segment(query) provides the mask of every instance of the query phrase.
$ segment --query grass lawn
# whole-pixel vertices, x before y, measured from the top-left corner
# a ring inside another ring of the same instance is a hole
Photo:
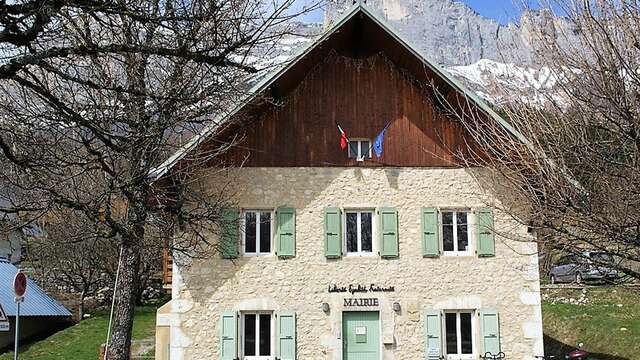
[[[92,317],[64,330],[58,332],[43,340],[34,342],[21,347],[20,354],[20,359],[27,360],[90,360],[97,359],[100,344],[105,342],[109,313],[95,313]],[[133,328],[133,340],[153,338],[155,333],[155,315],[157,307],[153,306],[137,307]],[[13,360],[13,351],[0,355],[0,360]]]
[[[599,287],[586,288],[585,296],[588,301],[586,305],[579,305],[564,303],[558,298],[571,299],[580,299],[582,290],[557,289],[545,290],[550,297],[543,301],[543,318],[545,338],[545,352],[549,355],[558,355],[566,353],[568,347],[573,347],[580,342],[584,343],[584,349],[593,354],[597,359],[624,360],[633,360],[640,359],[640,292],[618,287],[603,286]]]

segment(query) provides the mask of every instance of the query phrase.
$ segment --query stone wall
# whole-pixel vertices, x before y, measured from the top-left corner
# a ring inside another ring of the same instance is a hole
[[[218,359],[218,316],[225,310],[278,310],[295,311],[297,316],[297,359],[341,359],[341,312],[344,298],[351,294],[327,292],[329,285],[378,284],[396,287],[394,292],[374,294],[380,301],[383,349],[383,360],[424,359],[424,337],[422,311],[428,309],[469,309],[494,308],[499,311],[502,349],[510,359],[532,359],[543,352],[537,253],[525,226],[520,225],[508,214],[495,209],[496,256],[491,258],[457,257],[422,258],[419,210],[423,207],[460,208],[500,207],[509,196],[504,199],[479,185],[478,176],[483,177],[483,171],[466,169],[380,168],[247,168],[237,170],[234,183],[238,190],[237,204],[243,208],[273,208],[284,205],[296,207],[296,257],[284,260],[273,257],[198,260],[186,265],[174,266],[173,297],[170,314],[163,314],[162,324],[171,324],[171,359]],[[396,207],[398,211],[400,256],[396,259],[382,259],[378,256],[334,259],[326,259],[324,255],[323,209],[328,206],[355,208]],[[324,301],[331,305],[328,313],[321,311]],[[402,309],[395,313],[391,308],[397,301]],[[209,179],[212,188],[219,183],[216,179]],[[353,297],[372,297],[372,293]]]

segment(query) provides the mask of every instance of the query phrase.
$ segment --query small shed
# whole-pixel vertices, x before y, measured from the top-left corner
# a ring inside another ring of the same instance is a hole
[[[71,322],[72,313],[62,305],[48,295],[34,282],[30,279],[28,279],[26,296],[21,305],[20,328],[20,338],[25,339],[30,337],[41,336],[60,328]],[[6,332],[0,332],[0,350],[12,346],[14,341],[15,333],[15,326],[16,306],[14,298],[13,283],[14,276],[18,272],[18,268],[12,264],[6,259],[0,259],[0,303],[10,321],[10,331]]]

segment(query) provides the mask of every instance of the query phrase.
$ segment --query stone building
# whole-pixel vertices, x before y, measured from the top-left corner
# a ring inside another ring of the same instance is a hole
[[[496,125],[508,129],[517,140],[523,138],[485,104],[420,54],[363,4],[354,5],[299,56],[255,87],[245,104],[225,116],[222,123],[241,117],[243,141],[226,156],[226,160],[242,159],[243,165],[230,171],[229,190],[237,207],[223,210],[227,221],[214,239],[221,249],[219,256],[172,266],[172,300],[157,313],[156,359],[330,359],[334,360],[475,359],[503,352],[506,359],[532,360],[543,353],[543,342],[537,255],[534,235],[513,215],[499,210],[515,197],[482,180],[491,177],[486,169],[466,166],[461,156],[480,150],[464,126],[438,105],[436,93],[464,101]],[[170,176],[172,167],[212,139],[221,141],[230,134],[211,125],[156,171],[157,177]],[[213,189],[221,183],[218,175],[200,177]],[[343,139],[336,125],[347,134]]]

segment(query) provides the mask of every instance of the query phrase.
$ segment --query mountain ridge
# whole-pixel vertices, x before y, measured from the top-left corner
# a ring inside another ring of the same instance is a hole
[[[538,53],[540,34],[546,41],[551,40],[561,45],[574,40],[576,31],[570,22],[563,18],[556,16],[549,10],[528,10],[523,13],[518,24],[512,22],[506,25],[501,25],[495,20],[483,16],[464,3],[451,0],[368,0],[367,5],[382,16],[424,54],[437,63],[446,66],[470,65],[482,59],[488,59],[505,63],[513,63],[527,65],[541,65],[542,61]],[[354,0],[330,0],[326,6],[324,25],[326,27],[336,20]]]
[[[541,106],[550,100],[563,103],[558,86],[569,74],[565,70],[557,71],[546,66],[536,50],[541,48],[535,42],[541,37],[559,42],[574,41],[575,31],[567,19],[555,16],[549,10],[537,10],[524,12],[518,24],[512,23],[504,25],[483,16],[465,4],[451,0],[369,0],[368,5],[382,16],[420,52],[432,61],[442,66],[471,90],[490,103],[501,104],[518,102]],[[353,0],[331,0],[327,5],[324,24],[298,22],[293,24],[290,35],[282,39],[273,53],[266,57],[254,56],[250,62],[259,64],[258,68],[268,70],[288,61],[312,41],[314,37],[330,26],[344,13]]]

